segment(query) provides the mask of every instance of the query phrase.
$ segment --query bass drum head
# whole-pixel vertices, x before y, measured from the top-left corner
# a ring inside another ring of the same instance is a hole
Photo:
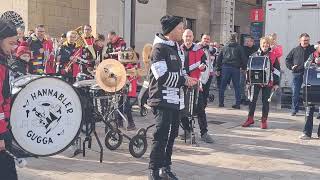
[[[13,103],[11,113],[10,123],[13,136],[16,141],[23,149],[32,154],[40,156],[48,156],[57,154],[68,148],[77,136],[79,135],[82,118],[82,108],[79,96],[72,86],[60,79],[51,77],[45,77],[43,78],[35,79],[26,85],[17,95]]]

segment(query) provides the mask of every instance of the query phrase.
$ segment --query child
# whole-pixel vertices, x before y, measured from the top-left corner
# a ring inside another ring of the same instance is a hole
[[[260,90],[262,91],[262,101],[263,105],[262,109],[261,128],[262,129],[267,129],[267,121],[269,110],[269,104],[268,100],[272,91],[276,91],[279,86],[280,80],[280,65],[279,61],[276,57],[274,58],[270,56],[271,52],[270,51],[270,42],[269,38],[265,37],[264,37],[260,39],[260,47],[258,51],[251,56],[267,56],[270,61],[271,67],[271,79],[268,85],[252,85],[251,88],[253,88],[252,93],[253,98],[249,105],[249,110],[248,117],[244,124],[241,126],[246,127],[248,127],[253,124],[254,124],[254,113],[256,108],[256,104]]]
[[[17,48],[16,55],[16,59],[12,65],[11,64],[12,69],[16,72],[14,76],[17,77],[21,75],[22,74],[27,75],[25,74],[29,73],[29,62],[31,58],[31,52],[27,44],[27,42],[21,42],[20,46]]]

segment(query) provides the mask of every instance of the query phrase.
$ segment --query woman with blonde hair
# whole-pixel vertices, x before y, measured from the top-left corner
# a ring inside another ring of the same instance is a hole
[[[268,37],[270,41],[270,49],[271,47],[270,54],[272,60],[276,59],[280,60],[280,58],[281,58],[283,54],[283,50],[281,45],[279,45],[277,41],[278,41],[278,37],[276,33],[273,33],[268,36]]]
[[[244,124],[241,126],[246,127],[248,127],[253,124],[254,124],[254,115],[256,107],[256,102],[257,102],[260,90],[262,91],[262,102],[263,104],[262,109],[261,128],[263,129],[267,129],[267,120],[269,112],[269,104],[268,100],[272,91],[274,91],[279,87],[280,79],[280,64],[278,59],[270,56],[271,55],[270,48],[270,40],[268,37],[264,37],[260,39],[260,47],[257,52],[256,52],[251,56],[255,57],[260,56],[264,56],[268,57],[268,60],[270,60],[271,67],[270,80],[267,85],[259,84],[252,85],[250,89],[251,89],[252,94],[250,95],[253,97],[252,100],[249,105],[249,110],[248,117]],[[248,82],[248,77],[247,80]]]

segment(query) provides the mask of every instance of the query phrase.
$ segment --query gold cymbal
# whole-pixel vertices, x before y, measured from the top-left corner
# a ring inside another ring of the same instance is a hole
[[[126,82],[126,72],[125,68],[121,63],[116,60],[112,59],[107,59],[102,61],[99,65],[96,70],[96,79],[98,84],[101,88],[107,92],[115,92],[121,90],[124,86]]]

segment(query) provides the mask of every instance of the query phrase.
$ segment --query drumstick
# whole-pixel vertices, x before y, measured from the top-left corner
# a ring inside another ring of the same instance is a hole
[[[247,90],[248,98],[251,102],[251,96],[249,88]]]
[[[7,150],[4,151],[8,154],[8,155],[14,159],[16,165],[20,168],[22,168],[26,166],[27,165],[27,161],[23,158],[18,158],[10,152]]]
[[[268,102],[271,102],[272,97],[275,91],[272,91],[272,92],[268,100]]]

